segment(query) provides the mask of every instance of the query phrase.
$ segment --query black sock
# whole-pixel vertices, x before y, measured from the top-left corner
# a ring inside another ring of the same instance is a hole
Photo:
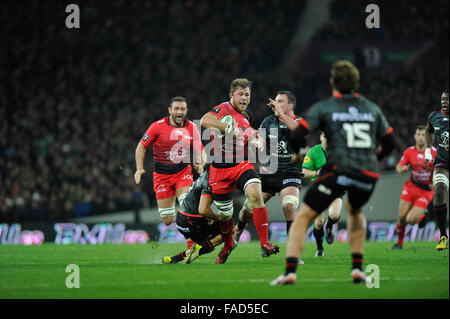
[[[363,257],[363,255],[359,253],[352,253],[352,270],[355,269],[363,270],[362,269]]]
[[[243,222],[240,220],[238,220],[238,225],[237,223],[238,228],[240,231],[244,229],[245,229],[245,228],[247,224],[248,223]]]
[[[293,221],[286,221],[286,224],[287,234],[289,234],[289,232],[291,225]]]
[[[446,227],[447,209],[447,205],[445,204],[443,205],[434,207],[434,211],[436,216],[436,220],[439,228],[441,237],[444,236],[448,237],[446,231]]]
[[[319,229],[314,228],[313,232],[314,238],[315,236],[317,246],[317,250],[323,250],[323,240],[324,232],[323,227]]]
[[[332,225],[338,222],[340,218],[340,216],[335,220],[333,220],[329,217],[331,216],[328,216],[327,225],[326,223],[326,228],[332,228]]]
[[[287,275],[289,273],[296,273],[296,269],[298,264],[298,258],[294,257],[287,257],[286,260],[286,270],[285,275]]]
[[[203,247],[199,250],[199,256],[205,254],[212,252],[214,249],[214,247],[210,240],[206,240],[208,241],[203,242],[201,246]]]
[[[184,251],[179,254],[172,257],[172,262],[175,263],[176,263],[182,260],[186,257],[185,251]]]

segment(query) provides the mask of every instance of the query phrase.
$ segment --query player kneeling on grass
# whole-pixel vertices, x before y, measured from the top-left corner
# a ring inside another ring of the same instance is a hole
[[[212,201],[212,192],[209,183],[209,170],[206,170],[192,185],[189,191],[176,215],[176,225],[178,230],[187,238],[191,238],[195,243],[190,250],[184,251],[172,257],[163,257],[162,262],[166,264],[179,262],[190,263],[198,258],[202,255],[212,252],[215,246],[220,245],[223,241],[218,221],[225,217],[218,215],[213,212],[210,206]],[[234,248],[237,246],[236,242]]]

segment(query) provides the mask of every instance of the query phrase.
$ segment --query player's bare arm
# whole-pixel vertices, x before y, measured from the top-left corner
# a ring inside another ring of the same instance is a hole
[[[193,164],[194,169],[196,170],[199,175],[200,175],[203,173],[205,164],[206,164],[207,156],[205,150],[203,149],[200,154],[200,156],[199,157],[197,153],[196,155],[197,159]]]
[[[216,220],[218,219],[218,215],[217,215],[213,212],[211,208],[212,198],[209,196],[201,196],[198,209],[199,209],[199,213],[207,219]]]
[[[144,167],[144,161],[145,157],[146,149],[141,143],[138,143],[135,153],[136,169],[135,176],[134,174],[135,183],[138,184],[140,183],[141,177],[145,172]]]
[[[200,122],[202,127],[207,129],[210,128],[218,129],[221,133],[226,135],[231,134],[234,136],[238,136],[239,132],[239,131],[237,127],[237,123],[235,122],[233,126],[229,125],[225,124],[227,123],[222,122],[213,115],[209,113],[207,113],[201,118],[201,122]]]
[[[427,127],[427,129],[425,131],[425,148],[426,146],[425,155],[424,164],[427,169],[429,170],[433,169],[428,164],[428,162],[433,161],[433,159],[431,153],[431,146],[433,145],[434,141],[434,132],[431,132],[429,127]]]
[[[406,173],[409,169],[410,167],[408,163],[408,165],[404,165],[398,164],[396,166],[396,170],[398,174],[402,174]]]
[[[289,129],[289,130],[293,131],[298,127],[299,123],[283,111],[281,104],[277,101],[270,98],[269,99],[269,103],[266,105],[271,108],[274,113],[280,120],[286,124]]]
[[[302,168],[302,173],[304,174],[304,178],[311,178],[319,176],[320,172],[320,169],[316,170],[311,170],[304,168]]]
[[[200,123],[202,127],[207,129],[209,128],[213,128],[218,129],[221,133],[225,133],[227,126],[227,124],[222,122],[219,120],[213,115],[209,113],[207,113],[201,118],[201,122]]]
[[[250,145],[260,152],[264,151],[266,142],[260,135],[259,137],[258,131],[254,130],[253,131],[252,136],[249,137],[249,145]]]

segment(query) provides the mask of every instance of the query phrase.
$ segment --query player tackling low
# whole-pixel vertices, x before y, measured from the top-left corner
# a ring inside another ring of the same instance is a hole
[[[379,168],[378,161],[391,152],[394,147],[394,141],[392,135],[392,130],[380,109],[376,104],[355,92],[359,85],[359,71],[350,61],[338,61],[332,65],[330,82],[332,89],[332,96],[313,105],[307,113],[305,124],[301,124],[294,132],[292,139],[296,152],[305,144],[305,137],[311,132],[322,130],[327,138],[328,163],[322,168],[323,173],[310,187],[305,195],[299,214],[295,218],[289,233],[286,254],[285,272],[271,282],[271,285],[279,285],[294,284],[297,277],[296,273],[298,262],[304,247],[306,232],[316,216],[326,209],[339,195],[343,191],[347,191],[348,197],[345,202],[347,213],[347,229],[350,246],[352,266],[351,275],[354,283],[366,282],[366,275],[362,270],[364,245],[366,234],[366,222],[362,210],[363,205],[368,201],[372,194],[379,176]],[[377,153],[377,141],[381,141],[381,149]]]
[[[164,224],[169,225],[174,222],[176,214],[175,204],[176,199],[181,203],[186,195],[193,182],[193,176],[190,164],[191,160],[192,148],[194,152],[194,159],[193,166],[199,174],[202,174],[206,158],[201,141],[199,130],[196,124],[186,119],[188,109],[185,97],[173,97],[168,108],[169,116],[152,123],[143,136],[138,144],[135,152],[136,170],[134,177],[136,184],[140,184],[141,176],[145,173],[144,164],[145,155],[149,146],[153,143],[153,156],[154,160],[153,185],[156,196],[159,213]],[[188,249],[193,243],[188,241]]]
[[[209,183],[212,189],[213,201],[219,212],[229,218],[227,222],[219,222],[224,242],[224,246],[216,259],[216,263],[221,264],[225,263],[234,246],[233,233],[233,206],[232,193],[235,187],[244,193],[249,200],[252,207],[254,223],[260,240],[262,255],[266,257],[279,252],[279,247],[271,243],[268,238],[268,213],[263,200],[260,179],[253,165],[248,159],[248,146],[253,143],[256,148],[261,148],[261,143],[257,137],[257,132],[252,127],[244,114],[250,102],[251,90],[251,82],[244,78],[237,78],[232,81],[229,92],[230,100],[214,107],[201,118],[201,125],[206,129],[220,130],[220,134],[214,133],[213,145],[215,144],[210,172]],[[223,122],[227,117],[232,119],[230,123]]]
[[[221,216],[215,214],[212,210],[210,206],[212,202],[212,195],[211,188],[209,184],[209,172],[207,169],[191,186],[176,215],[176,224],[178,231],[187,239],[192,239],[195,243],[191,249],[182,252],[172,257],[167,256],[163,257],[162,262],[166,264],[171,264],[183,261],[186,265],[191,263],[202,255],[207,254],[213,251],[215,247],[223,242],[219,226],[217,221]]]
[[[432,172],[426,167],[424,162],[425,158],[425,134],[426,126],[418,125],[414,137],[416,144],[406,149],[396,167],[396,171],[400,174],[406,173],[412,167],[412,171],[410,176],[406,181],[403,188],[399,205],[399,216],[397,222],[397,231],[398,241],[391,249],[402,249],[406,224],[413,225],[417,223],[422,224],[425,220],[425,211],[433,198],[432,181]],[[432,146],[431,151],[433,158],[436,156],[437,149]]]
[[[434,194],[433,200],[434,210],[441,237],[436,247],[437,250],[444,250],[449,248],[448,237],[446,230],[447,206],[445,197],[448,192],[449,184],[448,174],[449,170],[449,118],[448,113],[449,94],[448,89],[441,94],[441,108],[440,112],[436,111],[431,112],[428,118],[426,134],[426,143],[427,147],[425,151],[425,162],[433,161],[431,147],[435,136],[437,147],[437,152],[434,164],[434,172],[433,176]]]

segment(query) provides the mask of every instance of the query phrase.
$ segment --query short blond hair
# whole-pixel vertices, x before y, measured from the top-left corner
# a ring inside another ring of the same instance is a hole
[[[238,87],[247,88],[251,89],[252,82],[249,80],[245,78],[236,78],[231,82],[229,94],[230,96],[230,98],[233,94],[238,88]]]

